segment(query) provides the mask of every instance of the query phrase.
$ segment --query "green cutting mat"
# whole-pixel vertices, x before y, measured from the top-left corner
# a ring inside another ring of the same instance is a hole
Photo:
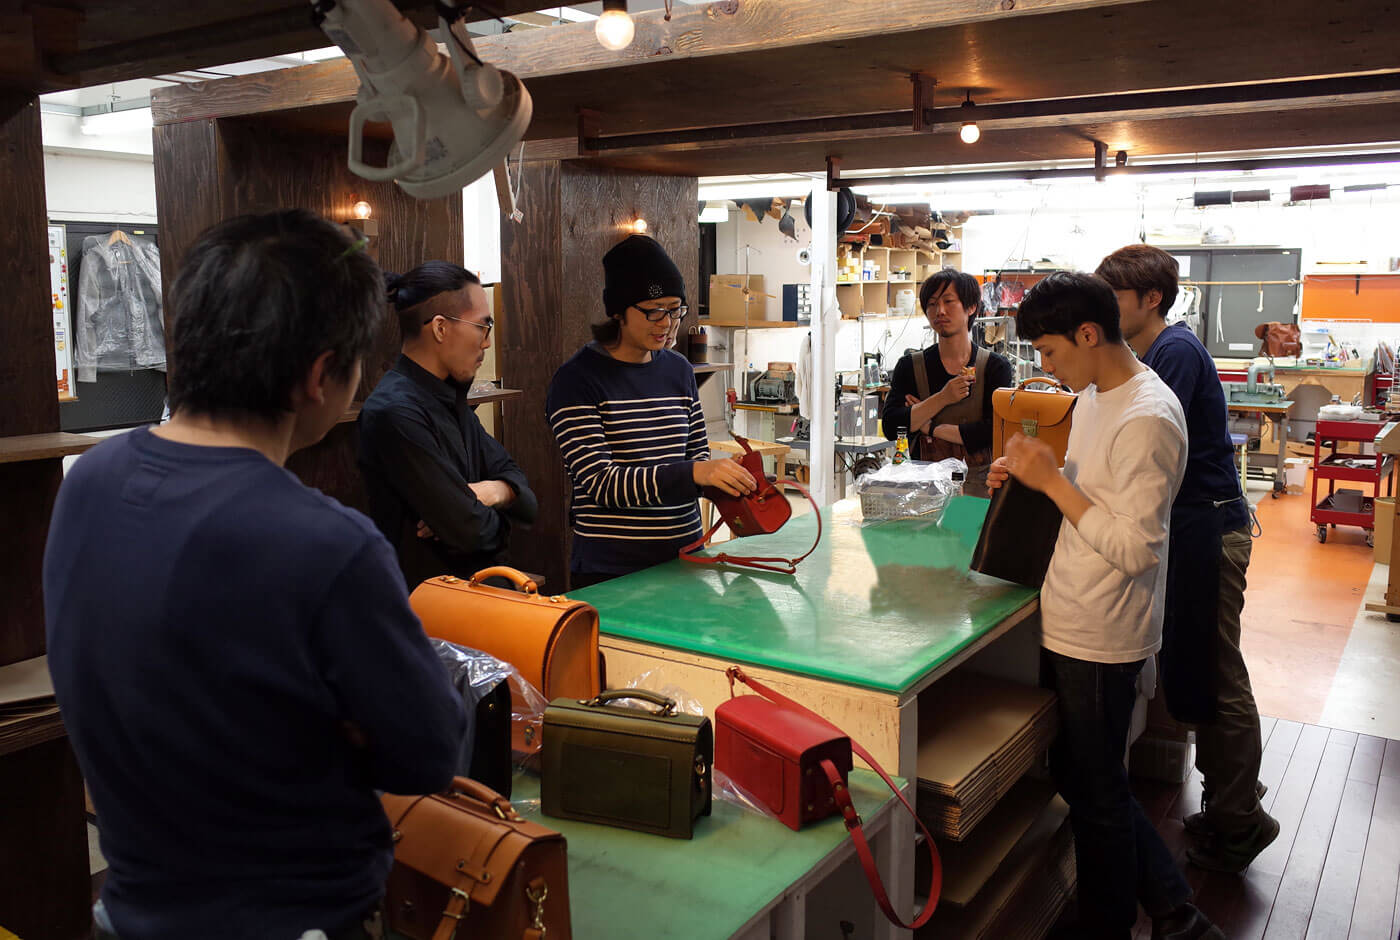
[[[883,691],[902,692],[1035,598],[1037,591],[967,571],[989,501],[963,496],[950,504],[941,523],[916,519],[861,525],[848,515],[828,520],[818,549],[791,576],[698,566],[677,560],[569,594],[594,605],[600,612],[603,633]],[[791,521],[774,535],[735,540],[722,546],[735,554],[796,556],[810,547],[817,519],[810,514]]]

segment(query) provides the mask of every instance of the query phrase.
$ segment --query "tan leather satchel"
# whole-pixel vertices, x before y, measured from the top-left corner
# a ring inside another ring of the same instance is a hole
[[[445,940],[486,937],[504,940],[569,940],[571,931],[565,836],[520,817],[509,802],[488,787],[460,776],[445,793],[426,796],[382,795],[382,804],[393,827],[395,861],[387,882],[384,908],[389,929],[412,940]]]
[[[1046,378],[1030,378],[1013,388],[1000,388],[993,391],[993,460],[1005,455],[1006,442],[1017,433],[1039,438],[1049,444],[1056,453],[1059,463],[1063,465],[1068,446],[1072,414],[1078,396],[1061,388],[1054,380]],[[1028,387],[1035,384],[1051,386],[1052,391],[1034,390]]]
[[[432,578],[419,585],[410,595],[410,603],[428,635],[485,652],[511,664],[549,700],[559,697],[585,699],[597,696],[602,688],[602,663],[599,652],[599,616],[594,606],[559,595],[540,595],[537,583],[518,570],[507,567],[491,567],[478,572],[467,581],[450,575]],[[538,724],[513,722],[513,750],[532,754],[539,749]],[[514,583],[519,590],[498,588],[481,583],[491,577],[503,577]],[[518,715],[530,712],[513,687],[513,709]]]

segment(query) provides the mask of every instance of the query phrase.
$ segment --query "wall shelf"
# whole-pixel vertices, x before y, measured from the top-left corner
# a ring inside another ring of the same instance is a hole
[[[0,438],[0,464],[59,458],[82,453],[101,442],[101,437],[60,432],[41,434],[16,436]]]
[[[474,408],[484,404],[502,402],[523,396],[523,390],[511,389],[497,389],[487,393],[469,394],[467,401],[469,407]],[[357,420],[361,410],[362,403],[355,403],[338,419],[337,424],[349,423]]]
[[[796,328],[808,328],[811,324],[789,321],[776,321],[758,320],[752,321],[746,325],[737,323],[715,323],[706,318],[699,318],[699,325],[735,329],[773,329]]]

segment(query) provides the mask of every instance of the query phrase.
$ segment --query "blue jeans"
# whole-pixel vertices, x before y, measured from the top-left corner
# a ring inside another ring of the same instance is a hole
[[[1075,838],[1080,923],[1089,937],[1127,940],[1136,922],[1138,901],[1153,918],[1163,916],[1191,898],[1191,890],[1161,839],[1132,794],[1124,762],[1129,726],[1136,697],[1136,680],[1144,662],[1104,664],[1075,659],[1041,649],[1041,686],[1056,692],[1059,730],[1050,752],[1051,770],[1060,794],[1070,806],[1070,820]]]

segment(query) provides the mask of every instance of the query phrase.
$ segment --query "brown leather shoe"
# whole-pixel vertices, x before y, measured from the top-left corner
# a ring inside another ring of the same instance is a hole
[[[1216,834],[1216,827],[1208,820],[1205,810],[1210,796],[1203,791],[1201,799],[1201,810],[1185,817],[1183,821],[1185,830],[1193,836],[1205,838]],[[1256,788],[1257,799],[1261,801],[1268,792],[1268,785],[1257,781]]]

